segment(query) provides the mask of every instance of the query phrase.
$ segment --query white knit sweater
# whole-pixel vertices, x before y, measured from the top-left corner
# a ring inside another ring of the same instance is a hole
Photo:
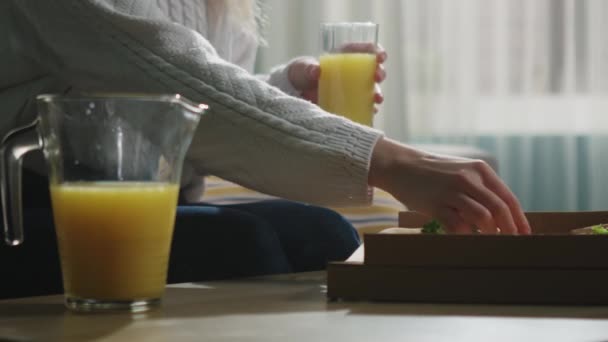
[[[287,94],[293,91],[282,68],[276,69],[269,80],[274,86],[262,81],[243,68],[252,69],[256,44],[254,37],[240,29],[227,18],[220,20],[221,13],[208,13],[204,0],[0,0],[0,134],[4,135],[9,129],[32,120],[35,114],[32,100],[38,93],[61,92],[71,88],[88,91],[129,91],[163,93],[179,93],[194,101],[208,104],[211,109],[201,120],[187,156],[187,168],[198,174],[213,174],[266,193],[291,199],[320,204],[368,204],[371,195],[367,183],[367,176],[372,149],[382,133],[319,110],[317,106]]]

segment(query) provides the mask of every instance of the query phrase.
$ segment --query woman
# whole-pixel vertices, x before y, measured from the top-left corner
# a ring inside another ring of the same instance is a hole
[[[58,0],[54,1],[14,0],[0,3],[0,103],[3,113],[0,119],[0,134],[30,121],[36,116],[32,100],[38,93],[62,93],[88,91],[179,93],[194,101],[210,104],[211,111],[202,118],[188,154],[182,194],[185,202],[200,198],[202,175],[213,174],[257,190],[288,199],[315,204],[368,204],[371,199],[370,185],[388,191],[410,208],[437,217],[451,232],[467,232],[473,224],[484,232],[529,233],[530,228],[515,197],[488,165],[483,162],[432,155],[389,140],[378,131],[327,113],[306,99],[312,100],[319,71],[314,60],[301,58],[274,69],[266,81],[251,74],[257,42],[255,7],[249,1],[189,0],[174,1],[162,0]],[[288,202],[278,202],[223,208],[185,206],[179,208],[171,261],[170,281],[180,281],[321,268],[327,260],[344,258],[358,243],[351,227],[339,216],[324,209]],[[0,260],[24,259],[24,268],[40,266],[41,259],[31,263],[31,254],[50,253],[44,260],[57,260],[48,241],[53,239],[48,201],[43,201],[35,216],[31,215],[29,226],[45,227],[29,233],[29,242],[16,249],[0,248]],[[35,273],[31,269],[28,274],[13,277],[17,286]],[[49,278],[58,276],[58,269],[47,267]],[[385,77],[379,67],[377,81]],[[33,187],[39,192],[44,184]],[[385,55],[379,51],[379,62]]]

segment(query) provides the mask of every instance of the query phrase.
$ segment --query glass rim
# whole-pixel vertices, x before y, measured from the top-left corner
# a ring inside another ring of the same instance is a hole
[[[378,27],[378,23],[368,21],[366,22],[356,22],[340,21],[338,22],[325,22],[321,23],[321,27],[324,28],[376,28]]]
[[[125,100],[144,101],[171,102],[178,103],[194,113],[201,114],[209,108],[208,105],[201,103],[196,103],[178,94],[163,94],[141,93],[133,93],[125,92],[121,93],[99,92],[94,93],[72,94],[60,94],[56,93],[44,94],[40,94],[35,97],[37,101],[51,102],[52,101],[70,102],[87,101],[95,101],[113,99]]]

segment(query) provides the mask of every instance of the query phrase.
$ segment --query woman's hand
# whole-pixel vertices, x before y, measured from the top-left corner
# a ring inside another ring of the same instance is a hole
[[[369,175],[369,184],[386,190],[410,209],[426,214],[437,219],[452,233],[471,233],[472,228],[478,229],[483,233],[496,234],[499,227],[501,234],[531,234],[531,229],[515,196],[491,168],[483,161],[429,154],[386,139],[380,139],[373,152]]]
[[[316,104],[318,103],[318,83],[321,71],[318,60],[312,57],[301,57],[293,60],[288,67],[288,77],[291,83],[301,94],[303,98]],[[377,67],[374,77],[376,84],[375,88],[374,101],[377,104],[381,104],[384,99],[379,84],[385,80],[386,74],[383,64],[387,58],[387,54],[382,47],[370,44],[351,44],[344,47],[344,52],[375,52],[377,56]],[[377,108],[374,106],[374,112],[377,112]]]

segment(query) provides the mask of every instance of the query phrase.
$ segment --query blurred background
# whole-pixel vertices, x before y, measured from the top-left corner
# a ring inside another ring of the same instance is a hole
[[[260,48],[257,69],[266,73],[271,67],[301,55],[319,55],[318,27],[322,21],[374,21],[380,24],[380,42],[390,55],[386,65],[388,77],[383,86],[385,101],[373,124],[391,138],[410,143],[462,144],[479,147],[497,158],[499,173],[517,195],[526,210],[608,210],[608,73],[608,39],[603,38],[608,29],[608,0],[337,0],[263,0],[267,22],[265,34],[268,46]]]

